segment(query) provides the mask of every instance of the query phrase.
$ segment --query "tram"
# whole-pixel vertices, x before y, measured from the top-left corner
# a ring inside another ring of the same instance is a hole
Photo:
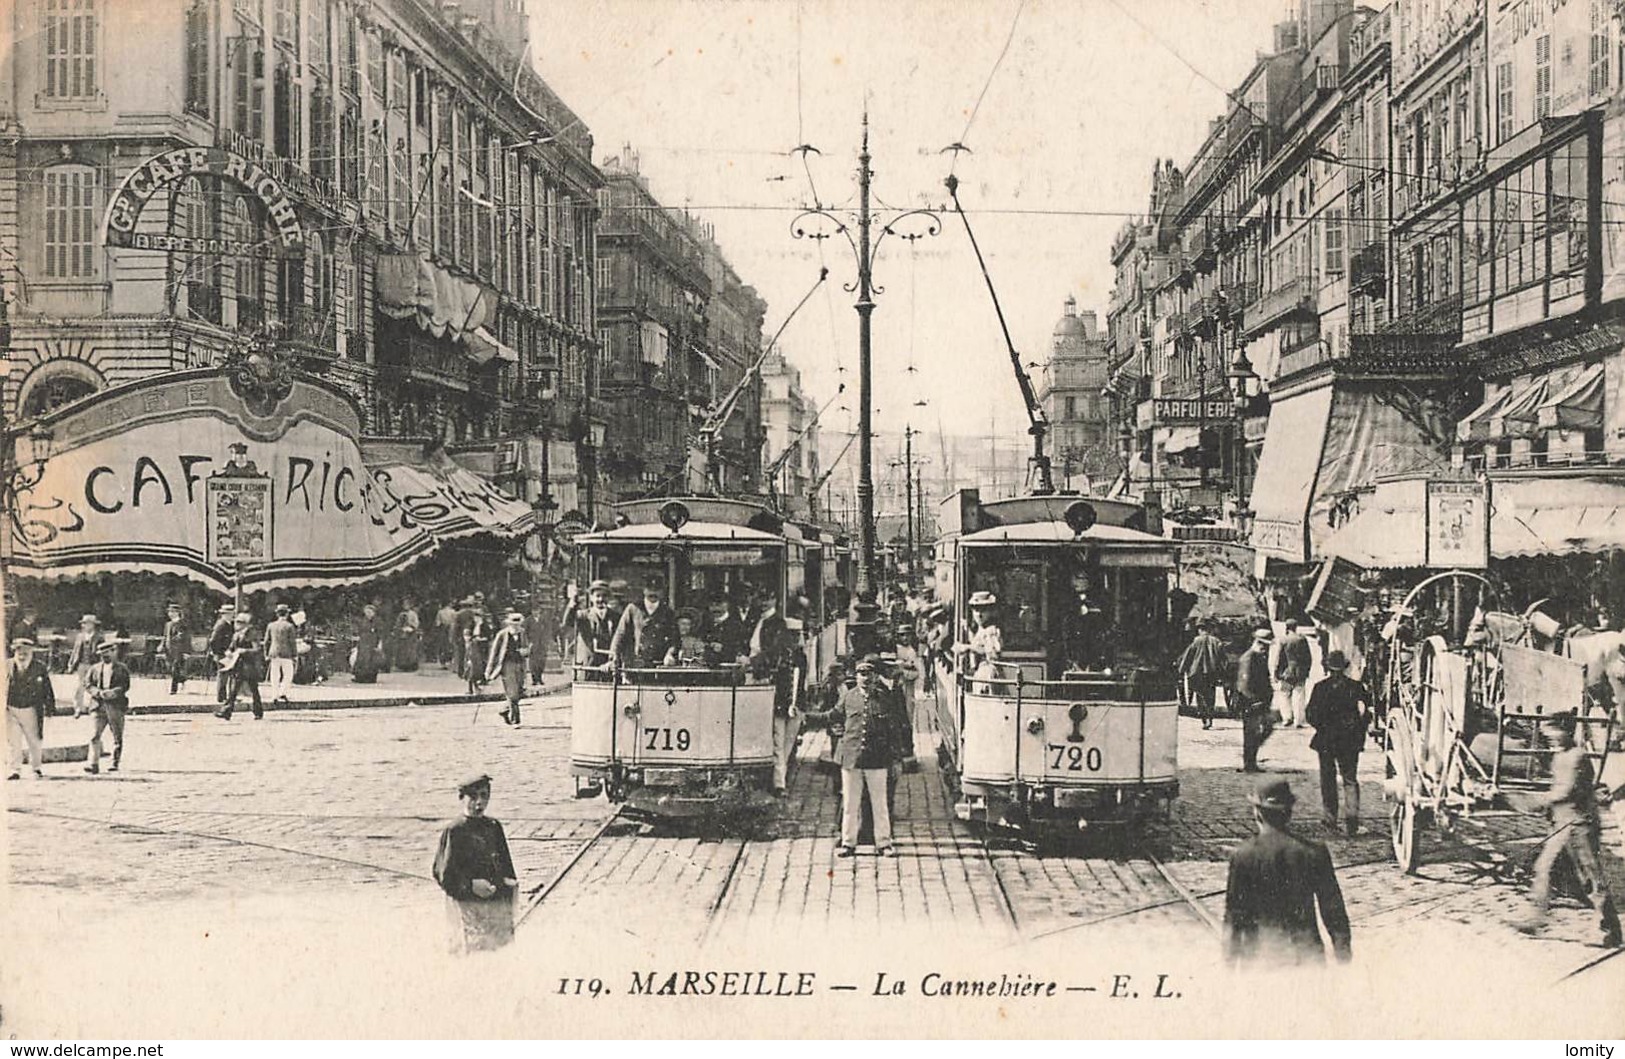
[[[1171,633],[1165,622],[1170,575],[1177,567],[1177,544],[1145,531],[1144,510],[1132,502],[1043,494],[981,503],[976,490],[963,490],[943,502],[943,532],[934,550],[939,597],[952,600],[957,645],[971,640],[970,600],[987,603],[1003,644],[996,656],[982,661],[961,652],[953,676],[939,671],[935,723],[940,739],[939,755],[960,819],[992,827],[1051,834],[1128,823],[1159,807],[1166,813],[1177,794],[1177,695],[1162,653]]]
[[[682,817],[753,808],[761,803],[772,784],[774,688],[771,675],[754,672],[735,657],[634,669],[616,660],[600,665],[575,665],[572,694],[571,765],[578,797],[606,796],[648,816]],[[798,630],[809,648],[826,639],[824,543],[757,503],[713,497],[640,500],[615,506],[617,528],[578,536],[592,579],[623,580],[636,592],[651,584],[661,587],[672,609],[696,622],[698,639],[707,639],[706,617],[715,603],[725,600],[737,608],[772,597],[790,629]],[[755,613],[740,614],[746,635],[754,627]]]

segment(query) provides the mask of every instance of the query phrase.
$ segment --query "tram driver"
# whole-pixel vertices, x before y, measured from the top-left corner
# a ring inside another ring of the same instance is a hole
[[[643,607],[629,605],[623,612],[610,645],[611,662],[629,653],[633,668],[648,669],[676,664],[679,647],[678,623],[670,607],[666,605],[664,588],[652,582],[643,591]]]

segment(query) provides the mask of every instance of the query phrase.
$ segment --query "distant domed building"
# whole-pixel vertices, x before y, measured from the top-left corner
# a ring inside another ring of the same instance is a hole
[[[1057,487],[1099,491],[1109,487],[1121,465],[1109,419],[1110,407],[1102,392],[1108,381],[1107,337],[1099,328],[1095,311],[1078,311],[1075,297],[1066,297],[1063,314],[1054,328],[1049,359],[1040,382],[1039,400],[1051,425],[1049,448]]]

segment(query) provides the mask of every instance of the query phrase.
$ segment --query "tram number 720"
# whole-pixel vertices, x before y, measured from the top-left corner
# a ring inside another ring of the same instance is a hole
[[[1103,755],[1099,747],[1090,747],[1086,749],[1080,744],[1047,744],[1047,749],[1051,756],[1051,770],[1078,772],[1084,771],[1099,772],[1103,765]]]
[[[645,750],[686,751],[691,747],[691,734],[688,728],[676,728],[644,727],[643,732],[646,739]]]

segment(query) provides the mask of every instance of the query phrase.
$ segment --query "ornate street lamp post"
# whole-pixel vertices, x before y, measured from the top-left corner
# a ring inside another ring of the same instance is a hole
[[[856,241],[846,223],[821,207],[801,212],[792,223],[792,235],[797,238],[826,239],[837,233],[845,237],[857,260],[857,282],[844,288],[857,294],[855,305],[859,320],[858,484],[857,489],[860,548],[855,601],[849,628],[849,648],[858,656],[876,647],[877,614],[875,572],[876,550],[874,514],[871,317],[875,307],[873,297],[885,289],[872,282],[873,259],[886,235],[894,234],[911,242],[940,233],[940,223],[932,211],[919,209],[902,212],[881,227],[879,234],[871,241],[870,185],[874,174],[870,168],[867,113],[864,112],[858,170],[859,204]],[[912,218],[923,219],[922,231],[908,232],[898,230],[897,225]],[[808,223],[814,217],[834,225],[833,231],[810,229]]]

